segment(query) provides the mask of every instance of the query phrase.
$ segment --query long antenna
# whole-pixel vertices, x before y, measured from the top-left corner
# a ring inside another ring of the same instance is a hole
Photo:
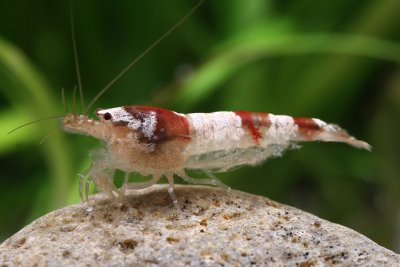
[[[79,64],[78,59],[76,44],[75,32],[74,25],[74,21],[73,4],[73,0],[70,0],[70,8],[71,20],[70,18],[71,24],[71,30],[73,46],[75,60],[76,70],[77,71],[78,87],[80,96],[82,112],[82,115],[86,116],[86,112],[84,104],[83,95],[82,85],[81,80]],[[74,94],[75,96],[75,92],[74,90]],[[75,112],[75,108],[73,111]],[[75,98],[74,101],[75,103]]]
[[[44,118],[37,120],[33,121],[28,123],[26,123],[18,127],[7,133],[7,135],[10,134],[15,131],[19,129],[28,125],[36,123],[41,121],[53,119],[60,118],[64,117],[62,116],[53,116],[51,117]]]
[[[24,124],[19,126],[11,131],[7,133],[7,135],[10,134],[15,131],[19,129],[28,125],[36,123],[41,121],[53,119],[59,118],[63,118],[65,116],[60,115],[58,116],[53,116],[45,118],[44,118],[30,122]],[[64,89],[62,87],[62,99],[63,105],[67,114],[69,113],[68,108],[66,104]],[[54,130],[52,132],[45,136],[45,138],[39,143],[41,144]],[[56,129],[60,128],[61,127],[57,127]]]
[[[177,23],[163,35],[156,41],[143,52],[125,68],[110,82],[98,93],[88,105],[85,110],[84,115],[98,99],[103,93],[107,90],[123,75],[138,61],[145,55],[160,42],[174,30],[193,13],[205,0],[202,0],[191,10]]]

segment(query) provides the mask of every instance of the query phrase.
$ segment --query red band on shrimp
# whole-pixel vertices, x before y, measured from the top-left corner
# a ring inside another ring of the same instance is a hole
[[[189,136],[189,125],[187,119],[183,117],[172,111],[160,108],[144,106],[137,106],[133,107],[129,106],[125,106],[124,109],[128,112],[137,117],[141,114],[155,113],[156,121],[155,128],[150,139],[151,142],[158,143],[170,140],[177,137],[183,137],[189,141],[192,139]]]
[[[293,118],[295,123],[298,127],[300,134],[306,138],[308,140],[314,140],[316,136],[322,132],[323,130],[313,119],[309,118]]]
[[[270,123],[268,119],[268,114],[266,113],[252,113],[248,111],[236,111],[235,114],[239,116],[241,118],[243,127],[244,126],[246,126],[250,133],[254,142],[258,147],[260,144],[259,140],[263,138],[263,136],[259,129],[260,126],[265,126],[269,127]]]

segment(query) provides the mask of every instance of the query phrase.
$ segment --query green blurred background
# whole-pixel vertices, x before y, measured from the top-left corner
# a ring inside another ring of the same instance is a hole
[[[244,168],[216,175],[232,188],[269,197],[274,200],[305,210],[327,220],[350,227],[389,249],[400,252],[400,171],[398,138],[400,134],[400,0],[342,0],[328,1],[306,0],[207,0],[190,18],[140,61],[99,99],[88,113],[92,115],[95,108],[106,108],[124,105],[152,105],[167,108],[182,113],[233,110],[263,111],[278,114],[319,118],[327,122],[336,122],[356,137],[370,143],[374,148],[372,153],[336,143],[304,143],[302,149],[289,151],[281,158],[270,159],[261,166]],[[57,125],[57,121],[47,121],[28,126],[8,135],[9,130],[30,121],[64,113],[61,98],[61,87],[65,89],[70,109],[72,104],[72,92],[77,82],[70,30],[69,1],[17,1],[0,1],[0,201],[0,243],[33,220],[55,209],[79,202],[77,174],[87,169],[91,161],[87,151],[97,149],[99,142],[93,138],[56,131],[40,146],[39,141]],[[113,2],[86,0],[76,2],[74,6],[78,52],[86,104],[129,63],[172,26],[198,2],[193,0],[146,0]]]

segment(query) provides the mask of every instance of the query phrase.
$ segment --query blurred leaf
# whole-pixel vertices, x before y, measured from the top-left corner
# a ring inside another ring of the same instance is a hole
[[[11,104],[19,114],[24,114],[23,119],[33,120],[33,118],[43,117],[47,114],[56,114],[54,105],[55,101],[51,98],[51,94],[47,84],[35,68],[24,56],[19,50],[0,38],[0,89],[4,95],[8,98]],[[42,148],[50,170],[50,184],[45,185],[50,189],[40,192],[36,192],[38,198],[43,199],[28,217],[29,221],[47,212],[65,205],[66,201],[65,189],[70,188],[69,178],[70,169],[67,157],[64,153],[67,151],[62,134],[55,133],[43,144]],[[22,145],[22,142],[30,147],[39,145],[38,136],[43,136],[51,128],[37,124],[26,126],[23,141],[21,130],[13,138],[13,133],[3,138],[11,137],[7,141],[7,146],[4,146],[3,154],[7,147],[17,147]],[[16,121],[7,125],[14,126],[22,121],[15,113],[7,112],[1,113],[6,115],[5,121]],[[21,173],[16,172],[15,176],[30,174],[29,169]],[[5,131],[12,131],[11,127]],[[24,164],[22,161],[17,164]]]

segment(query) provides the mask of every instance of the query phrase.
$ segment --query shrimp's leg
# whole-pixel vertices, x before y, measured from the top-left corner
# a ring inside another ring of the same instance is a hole
[[[93,177],[91,176],[88,178],[87,178],[85,186],[85,192],[87,205],[90,207],[88,198],[89,192],[89,187],[90,183],[93,179]]]
[[[81,174],[77,174],[80,176],[79,185],[79,194],[82,201],[84,201],[83,194],[83,183],[85,178],[88,174],[90,170],[89,168],[88,170],[87,170],[83,173]]]
[[[153,178],[148,181],[144,182],[128,183],[123,183],[125,184],[121,187],[125,190],[128,189],[143,189],[151,186],[155,184],[160,178],[160,176],[158,175],[153,175]]]
[[[183,216],[184,218],[183,213],[180,207],[177,199],[173,191],[174,191],[174,181],[173,174],[166,174],[166,176],[169,182],[169,186],[168,191],[173,202],[178,211],[178,212],[183,219]]]
[[[210,179],[198,179],[189,177],[184,171],[183,173],[179,173],[179,177],[180,175],[182,179],[190,183],[195,184],[203,184],[215,185],[222,189],[227,190],[225,191],[230,192],[231,190],[232,189],[228,186],[224,184],[217,178],[212,174],[208,172],[205,172],[206,175],[210,177]]]
[[[80,174],[79,189],[79,193],[83,202],[83,183],[86,176],[90,176],[86,179],[85,190],[85,195],[87,204],[89,205],[88,197],[89,193],[89,186],[91,181],[95,181],[94,182],[98,190],[102,192],[105,191],[107,192],[111,199],[114,199],[113,190],[118,194],[118,190],[115,186],[113,182],[114,172],[115,174],[115,169],[107,169],[106,161],[104,157],[105,153],[105,149],[100,149],[96,152],[90,154],[95,156],[89,169],[87,169],[84,173]]]
[[[128,183],[129,174],[131,173],[125,173],[125,182],[121,188],[120,189],[119,202],[122,203],[125,199],[126,194],[126,190],[131,189],[142,189],[147,188],[153,185],[159,180],[160,176],[158,175],[153,175],[153,178],[148,181],[144,182],[130,183]]]
[[[114,195],[113,192],[115,192],[119,194],[117,189],[113,182],[113,178],[115,173],[115,169],[110,169],[112,170],[106,170],[96,171],[91,174],[92,179],[90,180],[93,180],[98,190],[102,192],[107,192],[107,193],[111,199],[114,199]],[[89,186],[88,183],[86,186],[88,191]]]
[[[129,182],[129,178],[130,172],[126,172],[124,178],[124,184],[127,184]]]
[[[263,204],[259,202],[259,201],[256,197],[252,198],[249,196],[240,191],[234,190],[233,190],[228,186],[224,184],[211,173],[210,172],[206,172],[204,173],[212,179],[213,180],[217,182],[214,184],[221,188],[225,190],[230,194],[236,195],[238,197],[249,201],[256,207],[262,207],[263,205]]]
[[[80,175],[79,189],[79,193],[83,202],[83,183],[85,176],[89,175],[85,182],[85,196],[87,204],[90,207],[88,198],[89,194],[89,186],[93,180],[98,190],[102,192],[105,191],[113,202],[114,196],[113,192],[116,192],[119,196],[119,191],[115,186],[112,179],[114,177],[115,169],[107,170],[105,173],[104,170],[97,170],[93,171],[93,166]]]
[[[231,188],[223,183],[216,177],[210,172],[204,172],[205,174],[211,178],[212,184],[218,186],[218,187],[223,189],[227,191],[228,192],[232,191],[231,190]]]
[[[125,192],[127,188],[126,186],[129,182],[129,180],[130,172],[125,172],[124,178],[124,182],[122,187],[119,190],[119,198],[118,202],[121,203],[125,202],[125,197],[126,193]]]
[[[186,175],[186,173],[181,173],[179,174],[181,178],[190,183],[195,184],[202,184],[215,185],[224,190],[229,194],[233,194],[243,199],[246,199],[253,203],[256,206],[260,206],[260,204],[258,204],[240,191],[233,190],[228,186],[223,183],[211,173],[206,171],[204,172],[208,177],[209,175],[210,179],[200,179],[192,178]]]

